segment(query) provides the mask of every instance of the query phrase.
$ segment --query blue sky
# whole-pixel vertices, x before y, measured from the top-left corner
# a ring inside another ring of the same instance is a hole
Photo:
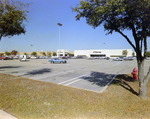
[[[114,32],[112,35],[104,35],[108,32],[104,30],[103,26],[100,26],[95,29],[94,29],[86,23],[86,22],[85,18],[83,18],[79,21],[78,21],[73,17],[78,13],[72,12],[71,6],[74,7],[78,4],[80,0],[17,0],[23,3],[32,3],[29,7],[28,19],[29,23],[25,23],[26,25],[26,33],[18,36],[14,36],[10,38],[6,37],[3,37],[0,42],[0,51],[2,52],[16,50],[19,52],[23,52],[44,51],[56,51],[59,47],[59,25],[58,27],[57,23],[61,23],[63,25],[60,27],[60,49],[66,49],[71,51],[78,50],[102,49],[132,49],[132,48],[124,38],[119,34]],[[130,32],[129,31],[125,31],[125,35],[126,33],[130,39],[133,40],[133,38]],[[148,49],[150,52],[150,41],[148,38]],[[32,44],[33,46],[30,45]]]

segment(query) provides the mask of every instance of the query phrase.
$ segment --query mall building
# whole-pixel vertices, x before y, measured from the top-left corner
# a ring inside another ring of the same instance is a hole
[[[133,51],[132,50],[132,49],[99,49],[95,50],[74,50],[74,56],[86,56],[90,58],[91,57],[113,57],[117,56],[115,57],[120,56],[124,56],[122,54],[124,50],[128,51],[127,52],[127,56],[132,56]]]
[[[85,56],[89,58],[96,57],[115,57],[124,56],[122,55],[124,50],[128,51],[127,52],[127,56],[132,56],[133,51],[131,50],[133,49],[104,49],[88,50],[74,50],[74,52],[72,51],[67,50],[63,49],[58,50],[60,49],[58,49],[56,52],[54,51],[41,51],[37,52],[39,51],[35,52],[37,53],[37,56],[43,56],[43,52],[47,55],[45,56],[49,56],[49,53],[52,57],[54,53],[56,53],[58,57],[59,56],[68,56],[68,54],[72,54],[73,56],[73,53],[75,57],[80,56]],[[22,55],[25,53],[29,55],[30,54],[31,56],[32,52],[20,52],[17,54]],[[5,54],[4,52],[0,52],[1,53]]]

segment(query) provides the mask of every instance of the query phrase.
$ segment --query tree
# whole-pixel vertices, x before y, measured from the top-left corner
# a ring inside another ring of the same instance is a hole
[[[5,54],[1,53],[0,52],[0,56],[3,56]]]
[[[123,50],[122,53],[122,55],[127,56],[128,51],[127,50]]]
[[[56,56],[57,55],[56,52],[53,52],[53,56]]]
[[[135,53],[133,51],[132,56],[135,57]]]
[[[11,55],[9,54],[11,53],[6,51],[5,54],[7,56]]]
[[[10,54],[12,55],[16,55],[18,52],[19,51],[13,50],[12,51]]]
[[[51,52],[50,53],[49,51],[48,56],[51,56]]]
[[[73,56],[74,56],[74,54],[69,53],[66,55]]]
[[[150,37],[150,0],[85,0],[87,1],[80,0],[80,3],[75,7],[71,9],[77,13],[76,17],[75,15],[76,20],[80,20],[81,16],[86,18],[87,25],[88,24],[94,28],[99,27],[97,26],[103,25],[106,31],[108,31],[107,34],[111,34],[114,32],[116,32],[123,36],[132,47],[136,53],[136,56],[138,68],[139,91],[139,97],[144,98],[148,97],[147,96],[146,92],[146,88],[150,75],[150,67],[146,76],[144,78],[144,63],[146,55],[147,49],[147,37]],[[134,39],[134,44],[131,40],[125,33],[125,30],[131,31],[132,34]],[[144,54],[142,54],[142,51],[144,51]]]
[[[26,51],[24,54],[25,55],[27,55]]]
[[[149,57],[150,57],[150,52],[147,52],[146,56]]]
[[[41,53],[45,56],[46,56],[46,53],[45,52]]]
[[[27,20],[27,15],[28,11],[26,10],[29,5],[30,4],[24,4],[19,2],[15,2],[11,0],[12,1],[6,0],[0,0],[0,42],[2,37],[6,37],[8,36],[10,37],[16,35],[25,34],[26,30],[25,32],[25,25],[23,24],[25,20],[26,22]]]
[[[32,54],[30,55],[37,56],[37,53],[36,52],[32,52]]]

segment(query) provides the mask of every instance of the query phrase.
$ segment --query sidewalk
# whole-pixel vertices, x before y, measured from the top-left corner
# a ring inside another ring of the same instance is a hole
[[[19,119],[1,110],[0,111],[0,119]]]

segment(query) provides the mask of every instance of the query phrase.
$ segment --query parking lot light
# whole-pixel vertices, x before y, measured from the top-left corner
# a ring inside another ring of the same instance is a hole
[[[58,26],[59,24],[59,50],[58,55],[60,58],[60,26],[62,26],[62,24],[61,23],[57,23]]]

